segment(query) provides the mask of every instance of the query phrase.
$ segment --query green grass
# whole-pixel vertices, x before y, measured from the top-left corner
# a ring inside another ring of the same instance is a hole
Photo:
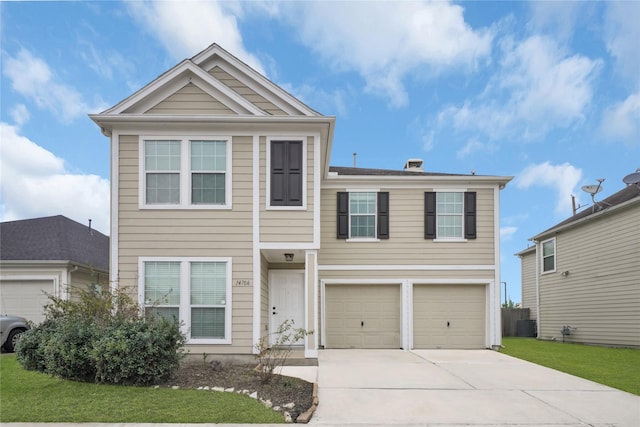
[[[14,355],[1,355],[0,360],[0,422],[85,422],[136,423],[140,422],[159,423],[283,423],[283,417],[250,397],[231,393],[191,390],[174,390],[165,388],[135,387],[100,385],[63,380],[39,373],[22,369]]]
[[[532,338],[522,338],[504,337],[503,342],[504,348],[499,351],[502,353],[548,367],[637,395],[640,395],[640,349],[602,347],[559,342],[543,341]]]

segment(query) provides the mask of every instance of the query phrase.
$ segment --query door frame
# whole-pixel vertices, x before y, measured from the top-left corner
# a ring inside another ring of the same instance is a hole
[[[305,303],[306,296],[305,287],[305,269],[273,269],[268,271],[268,317],[269,339],[269,344],[273,344],[274,335],[273,334],[277,329],[279,325],[274,323],[274,318],[272,312],[273,305],[274,288],[277,287],[275,277],[273,276],[284,275],[282,276],[289,275],[291,276],[296,275],[300,277],[299,287],[300,285],[301,296],[299,301],[300,307],[300,319],[294,319],[295,323],[295,328],[305,328],[305,320],[306,316]],[[294,344],[296,345],[304,345],[304,341]]]

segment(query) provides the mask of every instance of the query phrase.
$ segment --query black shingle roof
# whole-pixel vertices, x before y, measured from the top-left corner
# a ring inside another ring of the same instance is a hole
[[[97,231],[61,215],[48,217],[4,222],[0,223],[0,259],[4,260],[59,261],[68,261],[86,265],[105,271],[109,271],[109,237]]]
[[[446,173],[426,172],[398,170],[379,169],[344,167],[331,166],[329,170],[331,172],[338,173],[338,175],[350,175],[354,176],[361,175],[372,176],[370,175],[379,176],[466,176],[468,175]]]
[[[596,205],[588,207],[563,221],[537,235],[540,236],[545,234],[550,231],[590,216],[616,206],[640,196],[640,186],[636,185],[629,185],[601,201],[597,201]]]

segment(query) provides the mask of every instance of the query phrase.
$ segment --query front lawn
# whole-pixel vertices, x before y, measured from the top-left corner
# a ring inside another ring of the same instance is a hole
[[[532,338],[524,338],[504,337],[502,353],[548,367],[637,395],[640,395],[640,349],[602,347],[559,342],[543,341]]]
[[[36,372],[23,370],[13,355],[1,355],[0,360],[0,422],[54,422],[69,423],[94,422],[129,423],[283,423],[283,417],[250,397],[231,393],[191,390],[156,389],[148,387],[132,387],[92,384],[63,380]]]

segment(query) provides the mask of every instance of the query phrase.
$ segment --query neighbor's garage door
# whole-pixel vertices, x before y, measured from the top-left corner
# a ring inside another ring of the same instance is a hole
[[[449,349],[485,348],[486,287],[477,285],[415,285],[413,291],[413,348],[422,349],[442,348]]]
[[[0,305],[1,311],[5,314],[18,315],[34,322],[39,323],[44,320],[43,308],[49,301],[45,292],[52,295],[54,291],[53,281],[49,280],[26,280],[22,281],[14,280],[2,280],[0,283]]]
[[[326,285],[325,293],[326,348],[401,348],[400,335],[400,301],[401,289],[399,285]]]

